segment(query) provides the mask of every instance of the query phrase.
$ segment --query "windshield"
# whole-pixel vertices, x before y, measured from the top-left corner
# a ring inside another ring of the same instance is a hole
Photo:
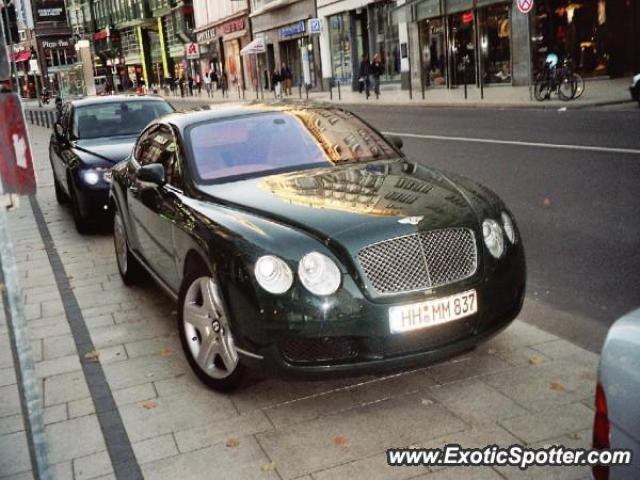
[[[138,135],[148,123],[162,115],[173,112],[173,108],[167,103],[163,101],[125,101],[121,102],[113,102],[74,107],[73,136],[78,139],[88,139],[104,137]]]
[[[299,170],[312,167],[334,165],[339,163],[397,158],[399,154],[381,135],[352,114],[340,110],[307,109],[291,111],[283,111],[253,114],[226,119],[217,119],[196,125],[189,130],[188,135],[192,159],[200,181],[204,183],[212,183],[238,176],[260,176],[287,170]]]

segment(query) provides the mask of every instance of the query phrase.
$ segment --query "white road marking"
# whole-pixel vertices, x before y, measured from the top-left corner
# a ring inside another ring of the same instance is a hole
[[[401,137],[413,138],[444,141],[453,141],[475,143],[483,143],[509,145],[532,147],[542,148],[557,149],[617,153],[640,155],[640,149],[621,148],[613,147],[606,147],[582,145],[556,144],[507,140],[477,138],[421,134],[390,132],[382,132],[386,135],[393,135]]]

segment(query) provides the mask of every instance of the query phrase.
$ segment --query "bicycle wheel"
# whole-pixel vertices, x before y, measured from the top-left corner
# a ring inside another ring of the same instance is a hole
[[[574,73],[575,80],[576,86],[576,92],[574,96],[574,99],[580,98],[580,96],[584,93],[585,87],[585,83],[583,78],[580,74],[576,73]]]
[[[547,79],[537,79],[534,88],[534,96],[537,101],[543,101],[550,98],[551,88],[550,82],[547,81]]]
[[[559,78],[558,91],[558,96],[561,100],[566,101],[573,99],[576,93],[577,84],[573,75],[564,75]]]

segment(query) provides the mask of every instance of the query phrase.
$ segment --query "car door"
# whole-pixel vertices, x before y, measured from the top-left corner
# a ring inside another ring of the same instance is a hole
[[[182,193],[182,183],[177,166],[176,139],[170,127],[166,125],[153,125],[144,132],[134,150],[134,171],[127,198],[127,202],[139,251],[149,267],[175,292],[179,287],[178,271],[173,238],[173,229],[180,216],[180,197]],[[165,172],[165,183],[161,186],[138,180],[137,173],[140,168],[153,163],[161,164]]]

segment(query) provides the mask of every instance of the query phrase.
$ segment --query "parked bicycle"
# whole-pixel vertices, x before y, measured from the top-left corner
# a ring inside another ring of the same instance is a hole
[[[578,98],[583,94],[585,88],[583,79],[579,74],[574,71],[571,60],[566,59],[558,66],[559,59],[557,55],[552,53],[546,56],[543,69],[536,77],[534,88],[534,95],[537,101],[542,101],[550,99],[552,94],[557,94],[561,100],[566,101]]]

